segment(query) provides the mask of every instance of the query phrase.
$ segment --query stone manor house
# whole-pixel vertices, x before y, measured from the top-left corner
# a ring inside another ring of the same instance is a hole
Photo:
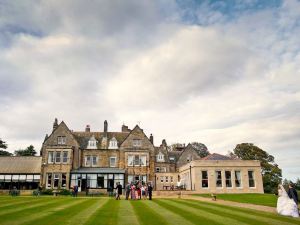
[[[137,124],[132,130],[123,124],[121,131],[115,132],[109,131],[107,121],[104,121],[103,132],[92,131],[88,124],[84,131],[71,131],[64,122],[59,123],[55,118],[51,135],[46,136],[41,149],[41,157],[0,157],[0,189],[9,189],[15,186],[22,190],[34,189],[40,185],[47,189],[68,189],[75,185],[79,186],[79,191],[86,191],[87,188],[105,192],[110,188],[115,187],[117,182],[121,183],[123,187],[129,182],[141,181],[146,183],[151,182],[155,190],[175,190],[179,186],[185,189],[201,193],[263,193],[263,189],[260,162],[234,159],[215,153],[201,159],[197,150],[191,144],[171,150],[164,139],[159,147],[154,146],[152,133],[149,138]]]

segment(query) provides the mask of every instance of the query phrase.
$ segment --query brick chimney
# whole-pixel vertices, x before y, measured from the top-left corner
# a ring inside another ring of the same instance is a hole
[[[53,124],[53,130],[55,130],[58,126],[58,121],[56,117]]]
[[[90,132],[90,125],[86,125],[85,132]]]
[[[107,133],[108,129],[108,124],[106,119],[104,122],[104,133]]]
[[[121,128],[122,132],[128,132],[132,131],[128,128],[129,127],[123,124],[122,126],[122,130]]]
[[[154,142],[154,139],[152,133],[150,136],[150,141],[153,145]]]

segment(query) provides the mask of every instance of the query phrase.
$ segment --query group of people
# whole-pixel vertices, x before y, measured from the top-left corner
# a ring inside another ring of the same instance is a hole
[[[150,183],[147,185],[142,183],[138,181],[138,182],[134,184],[132,181],[132,183],[128,183],[125,188],[125,199],[129,201],[129,197],[132,200],[136,200],[136,199],[140,200],[142,199],[146,200],[148,197],[150,201],[151,199],[152,201],[152,194],[153,188],[151,184]],[[116,200],[120,200],[120,196],[122,195],[122,186],[119,182],[116,187]]]
[[[293,184],[289,184],[289,188],[287,193],[285,189],[283,186],[284,185],[279,185],[278,190],[278,197],[279,195],[277,202],[277,211],[280,215],[296,217],[299,217],[298,202],[298,195],[296,190],[295,189]]]

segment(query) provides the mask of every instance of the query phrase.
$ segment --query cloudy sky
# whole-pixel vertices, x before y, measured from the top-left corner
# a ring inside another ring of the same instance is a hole
[[[226,153],[241,142],[251,142],[275,156],[275,160],[283,169],[284,178],[294,179],[300,175],[300,2],[296,0],[279,1],[275,0],[256,0],[196,1],[191,0],[131,1],[58,0],[36,1],[22,0],[18,1],[0,0],[0,138],[7,142],[10,152],[33,144],[38,150],[46,133],[50,133],[54,117],[65,121],[71,130],[83,130],[86,124],[90,124],[92,130],[102,131],[104,119],[108,120],[109,130],[119,131],[123,123],[132,127],[138,122],[147,134],[153,133],[157,146],[165,137],[168,143],[197,141],[206,144],[211,152]]]

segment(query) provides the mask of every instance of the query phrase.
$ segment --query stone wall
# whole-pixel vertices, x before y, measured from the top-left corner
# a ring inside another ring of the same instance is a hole
[[[263,184],[262,179],[260,162],[252,160],[197,160],[199,161],[194,161],[187,165],[183,166],[179,169],[181,179],[185,179],[186,189],[196,191],[200,193],[263,193]],[[234,171],[241,171],[241,187],[235,187],[235,180]],[[202,171],[208,171],[208,187],[202,187]],[[221,171],[222,177],[222,187],[216,187],[216,171]],[[226,187],[225,171],[231,171],[231,179],[232,187]],[[249,182],[248,171],[253,171],[254,173],[255,187],[249,187]],[[190,180],[190,172],[192,176],[192,183]]]

